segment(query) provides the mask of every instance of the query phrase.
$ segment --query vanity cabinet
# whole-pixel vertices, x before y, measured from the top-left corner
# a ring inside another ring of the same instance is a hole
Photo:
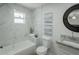
[[[65,35],[61,35],[61,39],[59,41],[55,41],[57,42],[58,49],[59,47],[60,54],[69,55],[79,55],[79,37],[73,37]]]

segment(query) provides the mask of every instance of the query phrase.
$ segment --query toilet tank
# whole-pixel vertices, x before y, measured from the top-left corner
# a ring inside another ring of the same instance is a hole
[[[30,34],[30,36],[29,36],[31,41],[37,45],[35,46],[39,46],[40,44],[39,39],[40,41],[40,38],[35,36],[35,34]]]
[[[48,48],[50,48],[51,40],[51,38],[47,36],[44,36],[42,40],[42,45]]]
[[[30,36],[29,36],[31,41],[34,43],[36,43],[37,38],[35,38],[35,34],[30,34]]]

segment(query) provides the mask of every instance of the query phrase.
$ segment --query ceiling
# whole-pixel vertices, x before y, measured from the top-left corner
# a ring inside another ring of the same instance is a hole
[[[34,9],[41,6],[45,4],[46,3],[19,3],[22,5],[30,9]]]

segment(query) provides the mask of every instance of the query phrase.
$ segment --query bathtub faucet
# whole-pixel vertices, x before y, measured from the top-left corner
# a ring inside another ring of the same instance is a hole
[[[0,47],[1,48],[3,48],[2,44]]]

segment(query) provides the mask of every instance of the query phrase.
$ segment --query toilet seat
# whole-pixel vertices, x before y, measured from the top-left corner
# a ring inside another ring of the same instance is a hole
[[[47,51],[48,48],[44,46],[41,46],[36,49],[36,53],[39,55],[44,55],[48,52]]]

